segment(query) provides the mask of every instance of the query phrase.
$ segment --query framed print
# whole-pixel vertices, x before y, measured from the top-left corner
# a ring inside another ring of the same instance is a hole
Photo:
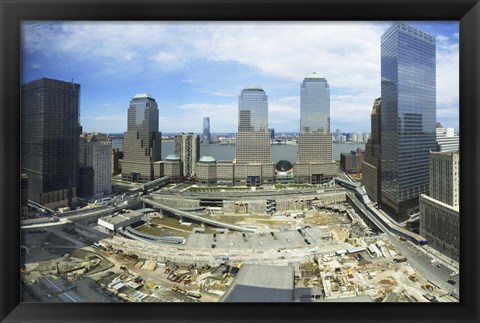
[[[478,322],[478,206],[480,7],[477,0],[443,1],[216,1],[21,1],[1,0],[1,195],[1,260],[0,281],[2,322],[212,321],[261,322],[301,321],[338,322]]]

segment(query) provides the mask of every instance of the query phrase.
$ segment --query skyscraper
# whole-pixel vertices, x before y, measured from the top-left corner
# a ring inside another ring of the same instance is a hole
[[[271,163],[270,146],[270,134],[268,131],[268,98],[263,89],[257,85],[249,85],[243,89],[239,98],[238,109],[238,131],[236,137],[236,153],[235,155],[237,163]]]
[[[184,176],[194,176],[196,173],[196,164],[200,157],[200,137],[192,133],[187,134],[183,133],[175,136],[175,152],[180,158],[183,162],[183,172]]]
[[[401,220],[418,211],[419,194],[428,193],[429,185],[429,152],[435,150],[436,100],[436,86],[435,37],[402,23],[395,23],[381,36],[381,93],[382,103],[381,124],[382,202],[397,220]]]
[[[297,162],[294,170],[296,182],[308,182],[314,184],[322,183],[330,179],[335,173],[335,168],[332,162],[332,137],[330,131],[330,89],[326,79],[319,76],[315,72],[306,77],[300,87],[300,131],[298,139],[298,149]]]
[[[45,78],[22,85],[21,115],[21,162],[22,172],[29,176],[28,195],[30,199],[49,208],[65,207],[76,208],[77,201],[78,165],[78,139],[81,132],[79,121],[79,107],[80,85],[72,82],[66,82]]]
[[[92,167],[93,171],[93,194],[108,194],[112,192],[112,185],[111,180],[112,172],[111,165],[112,167],[111,159],[112,143],[106,136],[95,134],[81,134],[79,142],[79,166],[84,167]]]
[[[203,144],[210,144],[211,139],[210,128],[210,122],[209,117],[204,117],[203,120],[203,131],[202,140]]]
[[[374,103],[371,114],[371,136],[366,144],[365,153],[362,169],[362,182],[369,197],[373,202],[381,202],[381,126],[381,98],[377,98]]]
[[[124,155],[121,165],[122,169],[122,179],[135,182],[147,182],[154,179],[154,172],[153,163],[161,159],[161,134],[158,130],[159,112],[157,104],[154,98],[145,92],[134,96],[131,101],[128,111],[128,119],[127,130],[124,135],[123,149]]]
[[[239,98],[238,109],[238,131],[236,135],[236,148],[234,170],[234,174],[235,185],[240,185],[255,186],[273,183],[274,173],[274,165],[271,161],[270,144],[270,134],[268,130],[268,99],[263,89],[257,85],[249,85],[243,89]]]

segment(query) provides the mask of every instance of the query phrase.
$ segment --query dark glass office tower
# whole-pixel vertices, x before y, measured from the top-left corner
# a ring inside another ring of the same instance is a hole
[[[370,199],[375,202],[381,202],[381,163],[380,165],[381,157],[381,98],[377,98],[374,103],[371,114],[371,136],[366,144],[364,160],[362,166],[362,184],[364,184],[366,191]]]
[[[161,159],[161,133],[158,131],[159,127],[159,112],[157,104],[153,96],[146,93],[142,93],[134,96],[131,101],[128,111],[128,118],[127,131],[124,135],[124,141],[123,145],[124,157],[122,160],[122,179],[135,182],[147,182],[154,179],[154,172],[153,163]]]
[[[402,23],[396,23],[387,30],[381,37],[381,94],[382,101],[381,128],[382,137],[381,146],[381,156],[382,198],[383,205],[392,213],[397,220],[405,220],[409,215],[418,211],[418,199],[420,194],[429,192],[429,150],[435,150],[436,118],[436,54],[435,37]]]
[[[203,128],[202,143],[205,144],[210,144],[211,137],[210,130],[210,122],[209,117],[204,117],[203,120]]]
[[[50,208],[65,207],[76,208],[77,201],[78,165],[78,140],[81,130],[79,123],[79,107],[80,85],[72,82],[67,82],[45,78],[22,85],[21,108],[21,162],[22,172],[28,175],[29,180],[28,191],[29,199]]]

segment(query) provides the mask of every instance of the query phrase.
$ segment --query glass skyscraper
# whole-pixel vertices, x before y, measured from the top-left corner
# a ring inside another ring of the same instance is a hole
[[[271,163],[270,148],[270,134],[268,131],[268,98],[263,89],[257,85],[248,85],[242,91],[238,103],[238,130],[236,144],[236,163]]]
[[[382,100],[381,129],[382,136],[381,147],[381,158],[382,202],[394,213],[397,220],[402,220],[418,210],[418,199],[420,194],[429,192],[429,150],[435,150],[436,118],[436,54],[435,37],[402,23],[395,23],[381,36],[381,96]]]
[[[306,182],[314,184],[324,183],[332,178],[336,171],[332,159],[332,137],[330,131],[330,89],[327,80],[314,72],[305,77],[300,87],[300,132],[298,138],[298,149],[297,162],[294,169],[295,175],[295,181],[302,183]]]
[[[154,98],[145,92],[134,96],[130,103],[128,111],[127,132],[125,132],[123,145],[124,153],[124,157],[122,161],[122,179],[137,182],[147,182],[154,179],[153,162],[161,160],[161,134],[158,130],[159,116],[158,106]]]
[[[46,78],[42,78],[22,85],[21,108],[21,162],[22,172],[28,175],[29,180],[28,187],[28,195],[31,200],[52,209],[68,206],[72,209],[76,208],[77,202],[78,175],[79,171],[78,160],[78,144],[81,128],[79,121],[79,109],[80,85],[75,83]]]
[[[319,76],[314,72],[306,77],[301,85],[300,92],[300,131],[303,132],[314,132],[312,131],[330,132],[330,90],[326,79]]]

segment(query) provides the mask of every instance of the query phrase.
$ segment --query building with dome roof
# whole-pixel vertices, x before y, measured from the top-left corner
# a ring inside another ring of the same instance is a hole
[[[281,160],[275,164],[275,182],[286,184],[292,183],[294,179],[293,166],[294,168],[293,164],[286,160]]]
[[[124,156],[121,163],[122,173],[122,179],[128,181],[145,183],[155,179],[154,162],[161,160],[161,134],[159,131],[159,113],[157,104],[153,96],[147,93],[141,93],[135,95],[130,102],[128,113],[127,130],[124,135],[123,150]]]
[[[166,156],[164,160],[155,162],[154,165],[154,174],[155,178],[159,178],[165,176],[169,176],[172,182],[177,182],[181,180],[183,176],[183,163],[181,159],[177,154],[173,153]]]
[[[202,156],[197,163],[197,169],[196,167],[197,173],[196,175],[197,179],[197,184],[203,186],[215,186],[217,183],[217,168],[216,161],[213,157],[209,156]]]

